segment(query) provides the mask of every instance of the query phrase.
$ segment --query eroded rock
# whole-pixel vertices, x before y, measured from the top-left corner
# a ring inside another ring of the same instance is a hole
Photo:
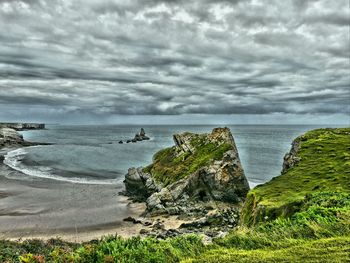
[[[221,202],[237,205],[240,205],[244,200],[246,195],[249,190],[249,186],[243,170],[232,134],[228,128],[217,128],[208,134],[200,134],[186,133],[173,135],[175,146],[157,153],[154,158],[153,164],[147,168],[129,169],[128,173],[125,177],[126,193],[135,200],[141,201],[145,201],[147,205],[147,211],[152,214],[157,214],[166,213],[172,215],[188,214],[197,215],[202,213],[210,201]],[[178,174],[173,171],[179,171]]]

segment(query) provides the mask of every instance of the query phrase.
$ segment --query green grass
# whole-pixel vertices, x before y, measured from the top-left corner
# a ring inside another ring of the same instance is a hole
[[[343,128],[339,129],[320,129],[311,131],[297,138],[300,142],[300,148],[297,156],[302,159],[299,163],[280,176],[274,178],[269,182],[255,188],[249,192],[245,206],[243,210],[243,222],[246,224],[255,224],[265,220],[270,220],[281,216],[287,217],[299,210],[300,204],[306,195],[319,191],[332,191],[337,190],[346,192],[350,192],[350,128]]]
[[[194,259],[190,259],[182,261],[184,263],[213,263],[217,262],[228,263],[234,262],[239,263],[252,263],[281,262],[314,262],[312,263],[320,262],[324,263],[349,262],[350,258],[349,254],[350,252],[350,237],[339,237],[335,238],[328,238],[310,241],[301,241],[296,244],[283,248],[271,249],[273,248],[268,248],[252,250],[243,250],[220,248],[207,251],[198,258]]]
[[[193,134],[193,138],[191,143],[195,148],[194,153],[186,152],[179,155],[176,147],[167,148],[160,151],[154,155],[152,164],[143,169],[144,172],[151,173],[153,178],[158,182],[159,182],[166,186],[186,177],[198,170],[200,168],[208,165],[215,160],[219,160],[222,159],[224,153],[233,149],[233,145],[226,143],[220,144],[208,143],[203,135],[197,135]]]
[[[179,262],[180,259],[198,255],[203,251],[204,246],[199,237],[192,235],[183,235],[183,236],[161,241],[152,238],[148,238],[141,240],[139,236],[128,239],[110,236],[97,241],[80,244],[69,243],[58,240],[52,240],[46,243],[38,240],[32,240],[21,243],[6,241],[0,241],[0,262],[26,262],[30,263],[41,262],[107,262],[134,263],[166,263]]]

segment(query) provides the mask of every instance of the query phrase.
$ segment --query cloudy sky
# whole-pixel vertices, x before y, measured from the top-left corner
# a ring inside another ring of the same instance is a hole
[[[74,123],[96,122],[117,123],[139,121],[153,122],[157,120],[186,122],[281,123],[336,123],[349,124],[350,77],[349,0],[330,1],[326,0],[263,1],[255,0],[129,0],[0,0],[0,120],[61,122]]]

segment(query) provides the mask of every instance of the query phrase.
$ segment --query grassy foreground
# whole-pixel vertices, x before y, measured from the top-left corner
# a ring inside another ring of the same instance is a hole
[[[302,140],[298,155],[301,159],[299,163],[281,176],[251,191],[242,216],[246,224],[240,226],[224,238],[214,240],[213,244],[204,245],[199,236],[193,235],[185,235],[165,240],[156,240],[152,238],[141,239],[137,237],[125,240],[118,237],[106,237],[102,239],[81,244],[68,243],[58,240],[51,240],[46,243],[38,240],[20,242],[0,241],[0,262],[153,262],[181,262],[185,263],[204,262],[350,262],[350,190],[349,186],[350,176],[349,171],[350,129],[329,129],[312,131],[297,139]],[[255,211],[258,207],[263,211],[259,217]],[[289,211],[281,214],[280,211]]]

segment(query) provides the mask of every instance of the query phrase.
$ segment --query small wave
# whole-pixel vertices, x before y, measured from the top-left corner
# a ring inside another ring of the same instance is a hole
[[[258,182],[248,181],[250,189],[252,189],[259,185],[263,183],[264,182]]]
[[[7,153],[4,157],[4,164],[15,170],[20,172],[26,175],[36,177],[66,182],[80,184],[84,184],[107,185],[116,185],[120,180],[116,179],[100,180],[96,180],[84,178],[72,177],[69,178],[53,174],[53,169],[49,167],[45,166],[36,166],[38,165],[28,166],[22,162],[28,152],[25,149],[21,148],[20,149],[14,150]]]

